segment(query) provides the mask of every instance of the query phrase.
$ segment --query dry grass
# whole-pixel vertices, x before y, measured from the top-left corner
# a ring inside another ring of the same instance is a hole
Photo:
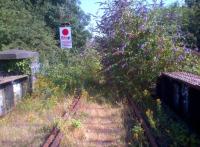
[[[114,106],[109,104],[103,103],[100,104],[90,99],[88,102],[88,99],[82,99],[82,103],[80,108],[77,114],[76,119],[79,119],[81,122],[81,128],[73,128],[69,125],[67,130],[63,131],[65,132],[65,137],[60,145],[64,147],[67,146],[77,147],[78,146],[85,147],[89,147],[116,146],[121,146],[121,147],[125,146],[125,140],[126,132],[124,127],[123,106],[124,105],[120,104]]]
[[[62,116],[63,112],[68,110],[68,108],[72,101],[72,99],[68,98],[62,101],[55,101],[57,104],[49,109],[43,109],[43,103],[36,99],[30,99],[26,100],[19,105],[20,107],[15,108],[15,110],[0,120],[0,147],[26,147],[35,147],[40,146],[44,142],[45,138],[49,133],[53,126],[53,125],[57,125],[63,133],[64,137],[61,143],[61,146],[66,147],[66,146],[70,147],[102,147],[127,146],[126,142],[128,142],[133,138],[130,138],[131,134],[130,129],[132,126],[127,125],[133,121],[129,115],[132,112],[127,113],[128,107],[127,109],[125,104],[109,102],[101,95],[90,97],[86,91],[83,91],[83,97],[81,100],[81,104],[79,109],[75,116],[67,120],[63,120]],[[50,104],[54,103],[54,100],[49,101]]]
[[[37,110],[29,110],[28,111],[26,107],[22,107],[20,106],[26,105],[28,106],[33,105],[33,107],[37,107],[41,105],[41,102],[38,100],[32,99],[34,100],[26,100],[19,104],[20,107],[16,107],[11,113],[2,118],[0,118],[0,146],[5,147],[35,147],[39,146],[43,143],[45,138],[49,133],[54,123],[55,119],[62,115],[69,105],[71,99],[69,98],[64,101],[57,102],[57,104],[50,109],[45,109],[41,108]],[[29,101],[28,103],[26,102]]]

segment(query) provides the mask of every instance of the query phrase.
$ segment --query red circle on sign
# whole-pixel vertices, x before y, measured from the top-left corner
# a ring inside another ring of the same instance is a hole
[[[63,29],[62,34],[64,35],[68,35],[69,34],[69,30],[67,29]]]

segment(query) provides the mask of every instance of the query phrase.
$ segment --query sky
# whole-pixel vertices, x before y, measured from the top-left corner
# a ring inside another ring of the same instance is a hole
[[[80,5],[84,12],[87,13],[97,16],[101,16],[102,12],[99,10],[99,6],[98,2],[103,1],[105,0],[79,0],[81,1],[81,5]],[[89,26],[87,27],[90,28],[94,28],[96,26],[96,22],[95,19],[97,18],[91,17],[91,21]]]
[[[102,2],[106,0],[79,0],[81,1],[81,5],[80,5],[84,12],[87,13],[98,16],[101,16],[102,12],[99,10],[100,6],[99,6],[98,2]],[[168,5],[177,1],[181,2],[182,1],[184,0],[164,0],[162,1],[166,4],[164,5]],[[95,18],[93,17],[91,17],[90,27],[89,25],[88,28],[95,27],[96,25]],[[148,0],[150,1],[152,0]]]
[[[86,13],[90,13],[94,15],[95,15],[99,8],[99,6],[98,2],[102,2],[106,0],[80,0],[81,2],[81,7]],[[181,0],[163,0],[163,2],[167,5],[174,2],[179,1]]]

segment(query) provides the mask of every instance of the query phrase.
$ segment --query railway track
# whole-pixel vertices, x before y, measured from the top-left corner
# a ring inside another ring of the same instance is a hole
[[[54,129],[52,129],[50,134],[45,141],[42,146],[43,147],[59,147],[62,139],[64,135],[63,134],[55,125],[53,128]],[[73,101],[69,108],[69,111],[64,113],[62,117],[65,120],[69,119],[69,117],[75,115],[76,111],[77,112],[80,102],[81,96],[81,92],[79,89],[76,93],[76,94],[73,99]]]
[[[141,124],[141,125],[144,130],[144,132],[149,142],[150,146],[151,147],[158,147],[158,145],[155,138],[152,134],[150,130],[150,127],[149,127],[141,113],[141,111],[134,102],[134,101],[130,96],[128,97],[127,98],[128,104],[130,108],[134,114],[133,114]]]
[[[143,117],[141,113],[141,111],[130,97],[128,98],[127,98],[130,109],[132,109],[133,115],[138,119],[142,126],[145,131],[144,131],[147,138],[151,147],[158,147],[156,140],[152,134],[148,125]],[[50,135],[47,138],[43,144],[42,147],[59,147],[60,145],[60,143],[64,135],[63,134],[55,125],[51,131]],[[73,101],[69,108],[69,111],[63,114],[63,119],[65,120],[69,119],[69,117],[74,115],[77,111],[79,107],[81,96],[81,92],[76,92],[78,93],[74,96]]]

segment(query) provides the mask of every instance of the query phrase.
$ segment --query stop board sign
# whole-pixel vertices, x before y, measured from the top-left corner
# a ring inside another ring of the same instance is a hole
[[[69,30],[67,29],[63,29],[62,34],[64,35],[68,35],[69,34]]]
[[[62,49],[71,48],[72,48],[72,40],[71,31],[71,27],[60,27],[60,44]]]

